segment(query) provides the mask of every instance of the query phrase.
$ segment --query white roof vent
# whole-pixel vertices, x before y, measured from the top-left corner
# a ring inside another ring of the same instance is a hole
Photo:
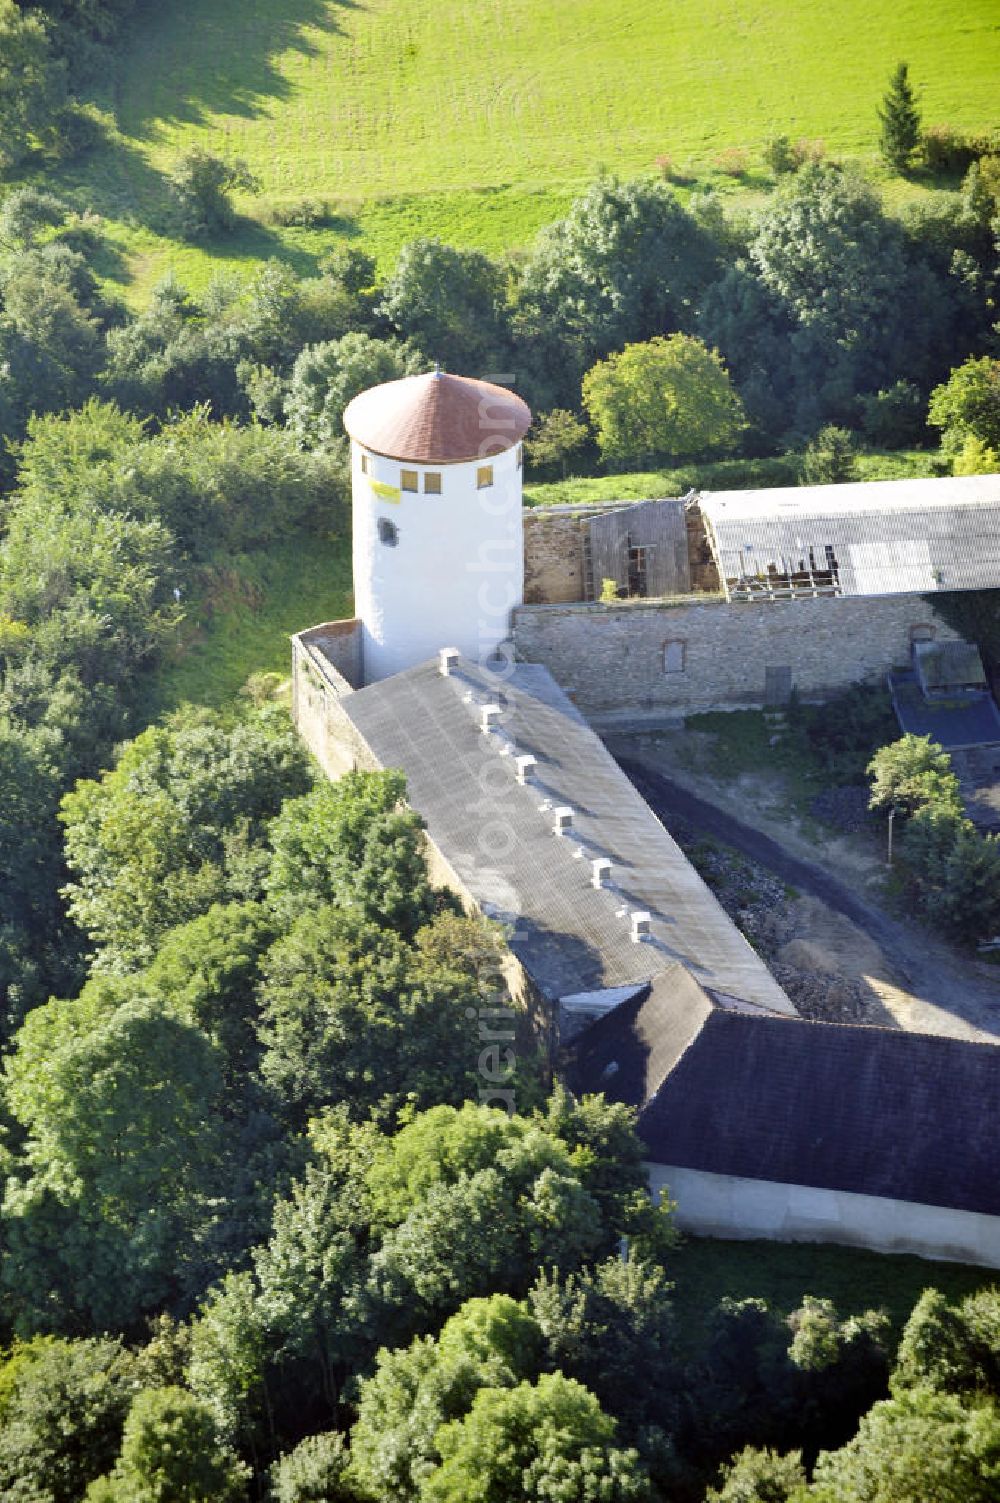
[[[499,726],[502,711],[502,707],[494,702],[481,706],[480,716],[481,720],[481,730],[483,734],[488,734]]]
[[[610,859],[602,857],[592,860],[592,876],[591,881],[593,887],[599,889],[605,887],[610,881],[612,869],[612,863]]]
[[[537,758],[530,754],[523,754],[516,757],[517,780],[519,784],[525,785],[530,782],[532,772],[537,764]]]
[[[553,831],[558,835],[566,834],[572,827],[573,819],[573,809],[569,806],[557,806],[553,812]]]
[[[451,676],[457,668],[460,654],[455,648],[442,648],[439,653],[439,664],[441,676]]]
[[[631,930],[631,939],[633,943],[638,943],[650,937],[651,915],[646,911],[633,911],[630,916]]]

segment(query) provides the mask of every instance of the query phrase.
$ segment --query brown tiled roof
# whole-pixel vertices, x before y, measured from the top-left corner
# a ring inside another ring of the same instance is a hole
[[[360,394],[347,406],[343,421],[349,435],[365,448],[391,458],[423,464],[461,463],[498,454],[520,441],[531,423],[531,411],[522,399],[506,389],[484,381],[434,371],[379,385]]]

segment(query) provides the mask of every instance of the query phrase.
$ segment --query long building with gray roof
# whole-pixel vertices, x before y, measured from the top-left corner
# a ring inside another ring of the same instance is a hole
[[[816,1237],[1000,1265],[1000,1195],[995,1128],[1000,1106],[1000,1050],[998,1046],[890,1029],[817,1022],[719,1008],[690,982],[660,977],[645,991],[594,1023],[568,1050],[569,1083],[579,1091],[597,1091],[635,1108],[656,1184],[682,1200],[686,1225],[706,1233]]]
[[[295,716],[305,739],[332,776],[352,767],[403,769],[410,801],[425,819],[432,872],[470,906],[503,924],[519,978],[561,1034],[561,1066],[575,1090],[602,1092],[635,1108],[653,1187],[677,1200],[680,1225],[707,1234],[837,1241],[1000,1266],[1000,1168],[992,1126],[1000,1110],[1000,1047],[882,1029],[805,1021],[547,669],[520,663],[499,675],[450,653],[358,690],[343,675],[343,636],[335,626],[312,629],[295,639]]]
[[[445,675],[436,659],[360,690],[341,694],[335,665],[322,649],[323,638],[307,632],[297,639],[299,724],[311,726],[310,744],[326,764],[346,753],[359,765],[401,768],[406,774],[409,799],[426,821],[428,835],[453,884],[509,932],[510,949],[543,999],[600,1007],[600,995],[633,990],[678,961],[718,999],[793,1014],[788,998],[674,841],[545,667],[519,663],[501,677],[464,659],[454,659]]]
[[[752,491],[703,492],[698,499],[709,542],[727,598],[739,600],[821,594],[850,595],[919,594],[1000,587],[1000,474],[805,486]]]

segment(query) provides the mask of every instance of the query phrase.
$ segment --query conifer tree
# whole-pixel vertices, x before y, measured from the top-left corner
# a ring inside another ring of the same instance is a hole
[[[908,77],[908,65],[902,61],[896,67],[878,113],[881,124],[880,148],[884,161],[897,172],[904,172],[911,164],[920,142],[920,116],[915,94]]]

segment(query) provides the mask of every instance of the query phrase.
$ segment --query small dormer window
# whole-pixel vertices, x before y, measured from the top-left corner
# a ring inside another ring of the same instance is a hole
[[[492,487],[494,480],[494,473],[492,465],[484,465],[477,468],[477,489],[483,489]]]
[[[389,519],[384,517],[378,519],[378,539],[384,545],[390,547],[397,546],[399,538],[399,530],[396,524]]]
[[[401,490],[409,492],[417,492],[419,488],[419,476],[417,471],[406,469],[401,470]]]
[[[424,492],[428,494],[441,494],[442,490],[442,478],[440,472],[425,472],[424,477]]]

